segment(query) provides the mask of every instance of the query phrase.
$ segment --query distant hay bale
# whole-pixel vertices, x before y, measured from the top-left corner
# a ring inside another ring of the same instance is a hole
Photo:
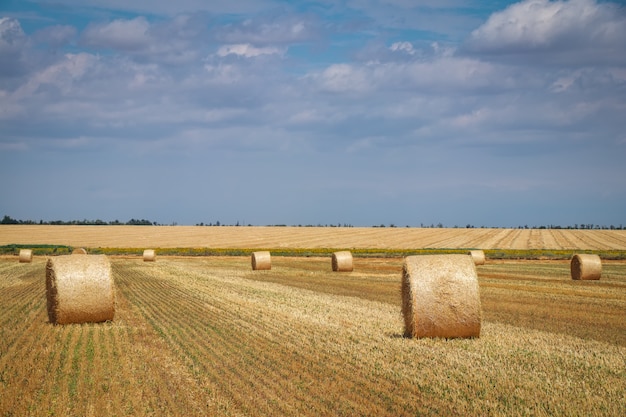
[[[332,270],[336,272],[353,272],[353,259],[352,255],[350,251],[341,251],[333,253],[332,258]]]
[[[19,253],[19,263],[28,263],[32,262],[33,255],[31,249],[21,249]]]
[[[269,251],[258,251],[252,253],[251,259],[252,269],[255,270],[271,270],[271,256]]]
[[[572,258],[570,263],[571,277],[575,280],[599,280],[601,275],[602,265],[600,256],[593,254],[575,254]]]
[[[485,255],[483,250],[470,250],[467,255],[470,255],[474,261],[475,265],[484,265],[485,263]]]
[[[480,337],[482,314],[476,268],[472,257],[460,254],[451,255],[427,255],[406,257],[403,265],[402,288],[402,311],[404,319],[405,336],[419,338],[428,337],[459,338]]]
[[[151,249],[145,249],[143,253],[143,261],[146,262],[154,262],[156,261],[156,257],[155,250]]]
[[[72,251],[72,255],[78,255],[87,254],[87,253],[86,249],[82,248],[76,248]]]
[[[46,285],[48,317],[51,323],[58,324],[97,322],[113,320],[115,311],[115,292],[109,259],[104,255],[97,255],[77,256],[66,255],[48,258],[46,269]]]

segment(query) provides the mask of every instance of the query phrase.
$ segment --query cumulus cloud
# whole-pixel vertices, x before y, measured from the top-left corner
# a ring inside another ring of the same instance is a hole
[[[311,74],[310,78],[323,90],[333,92],[372,93],[387,95],[400,92],[426,94],[446,93],[454,96],[471,92],[484,92],[510,89],[528,82],[526,78],[514,69],[509,69],[490,63],[467,57],[441,56],[428,59],[418,59],[408,62],[371,62],[364,64],[333,64],[321,71]]]
[[[87,27],[82,35],[82,41],[87,45],[95,47],[125,50],[136,50],[145,48],[151,43],[152,39],[149,33],[150,25],[144,17],[141,16],[133,19],[119,19],[103,24],[92,24]]]
[[[0,75],[11,76],[18,75],[22,69],[22,57],[23,49],[27,44],[27,39],[19,22],[12,18],[4,17],[0,19]]]
[[[71,54],[67,53],[62,60],[48,67],[34,75],[30,80],[15,92],[15,96],[26,96],[34,94],[38,88],[44,85],[49,85],[54,86],[62,90],[67,91],[75,81],[78,81],[89,69],[93,67],[98,60],[96,56],[86,53]]]
[[[0,51],[4,51],[8,49],[12,49],[20,46],[23,42],[25,38],[25,35],[20,24],[18,20],[12,18],[6,17],[2,17],[0,20]]]
[[[524,0],[491,15],[485,23],[471,33],[464,47],[471,53],[507,57],[523,57],[536,56],[539,61],[570,64],[583,64],[622,63],[626,62],[626,11],[615,4],[607,3],[599,3],[594,0],[549,1],[545,0]]]
[[[81,35],[81,46],[87,46],[97,49],[112,49],[121,55],[131,57],[136,60],[144,62],[153,62],[168,65],[180,66],[192,64],[201,60],[210,47],[210,43],[206,43],[208,15],[199,13],[191,15],[177,15],[170,19],[155,23],[151,23],[143,16],[132,19],[120,19],[109,22],[89,25]]]

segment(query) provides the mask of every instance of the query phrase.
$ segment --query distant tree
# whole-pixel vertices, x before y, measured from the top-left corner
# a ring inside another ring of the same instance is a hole
[[[153,225],[153,222],[143,219],[135,219],[133,218],[126,223],[126,225]]]
[[[0,223],[1,224],[19,224],[19,221],[10,217],[11,216],[5,215]]]

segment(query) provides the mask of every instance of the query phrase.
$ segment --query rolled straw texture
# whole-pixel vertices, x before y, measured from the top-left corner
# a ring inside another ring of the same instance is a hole
[[[21,249],[19,253],[19,263],[28,263],[32,262],[33,255],[31,249]]]
[[[332,258],[332,270],[336,272],[349,272],[353,271],[353,259],[352,255],[350,251],[341,251],[333,253]]]
[[[156,255],[155,250],[151,249],[145,249],[143,253],[143,261],[146,262],[155,262],[156,260]]]
[[[72,251],[72,255],[78,255],[87,254],[87,253],[86,249],[82,248],[77,248]]]
[[[467,253],[473,258],[475,265],[484,265],[485,263],[485,256],[484,251],[480,250],[471,250]]]
[[[252,270],[271,270],[271,255],[269,251],[258,251],[252,253],[251,260]]]
[[[402,288],[402,310],[405,327],[405,336],[419,338],[428,337],[459,338],[480,337],[482,313],[476,269],[473,259],[465,254],[453,255],[427,255],[406,257],[403,265]]]
[[[56,324],[99,322],[113,320],[115,311],[115,292],[110,263],[106,255],[93,255],[79,256],[66,255],[48,258],[46,268],[46,279],[47,309],[50,322]]]
[[[575,280],[599,280],[601,276],[602,264],[600,256],[593,254],[575,254],[572,258],[570,262],[571,277]]]

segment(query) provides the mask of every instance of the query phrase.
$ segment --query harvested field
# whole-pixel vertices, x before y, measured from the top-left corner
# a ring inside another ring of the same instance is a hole
[[[228,248],[356,248],[404,249],[425,248],[528,249],[617,250],[626,250],[626,230],[574,230],[552,229],[490,229],[420,228],[348,228],[326,227],[246,227],[224,226],[217,227],[187,226],[61,226],[39,225],[0,225],[0,245],[19,244],[53,244],[92,248],[122,247],[133,248],[158,247],[163,248],[185,247]]]
[[[492,262],[477,267],[484,319],[480,339],[403,339],[400,291],[402,259],[355,259],[354,273],[333,274],[327,258],[274,258],[271,271],[251,271],[249,257],[184,258],[162,257],[154,264],[137,259],[111,258],[117,293],[116,321],[108,323],[54,326],[47,323],[44,279],[46,259],[36,256],[32,263],[20,264],[10,257],[0,258],[0,416],[84,415],[219,415],[223,416],[418,415],[626,415],[626,321],[626,262],[604,262],[601,281],[571,281],[568,261],[516,262]]]

